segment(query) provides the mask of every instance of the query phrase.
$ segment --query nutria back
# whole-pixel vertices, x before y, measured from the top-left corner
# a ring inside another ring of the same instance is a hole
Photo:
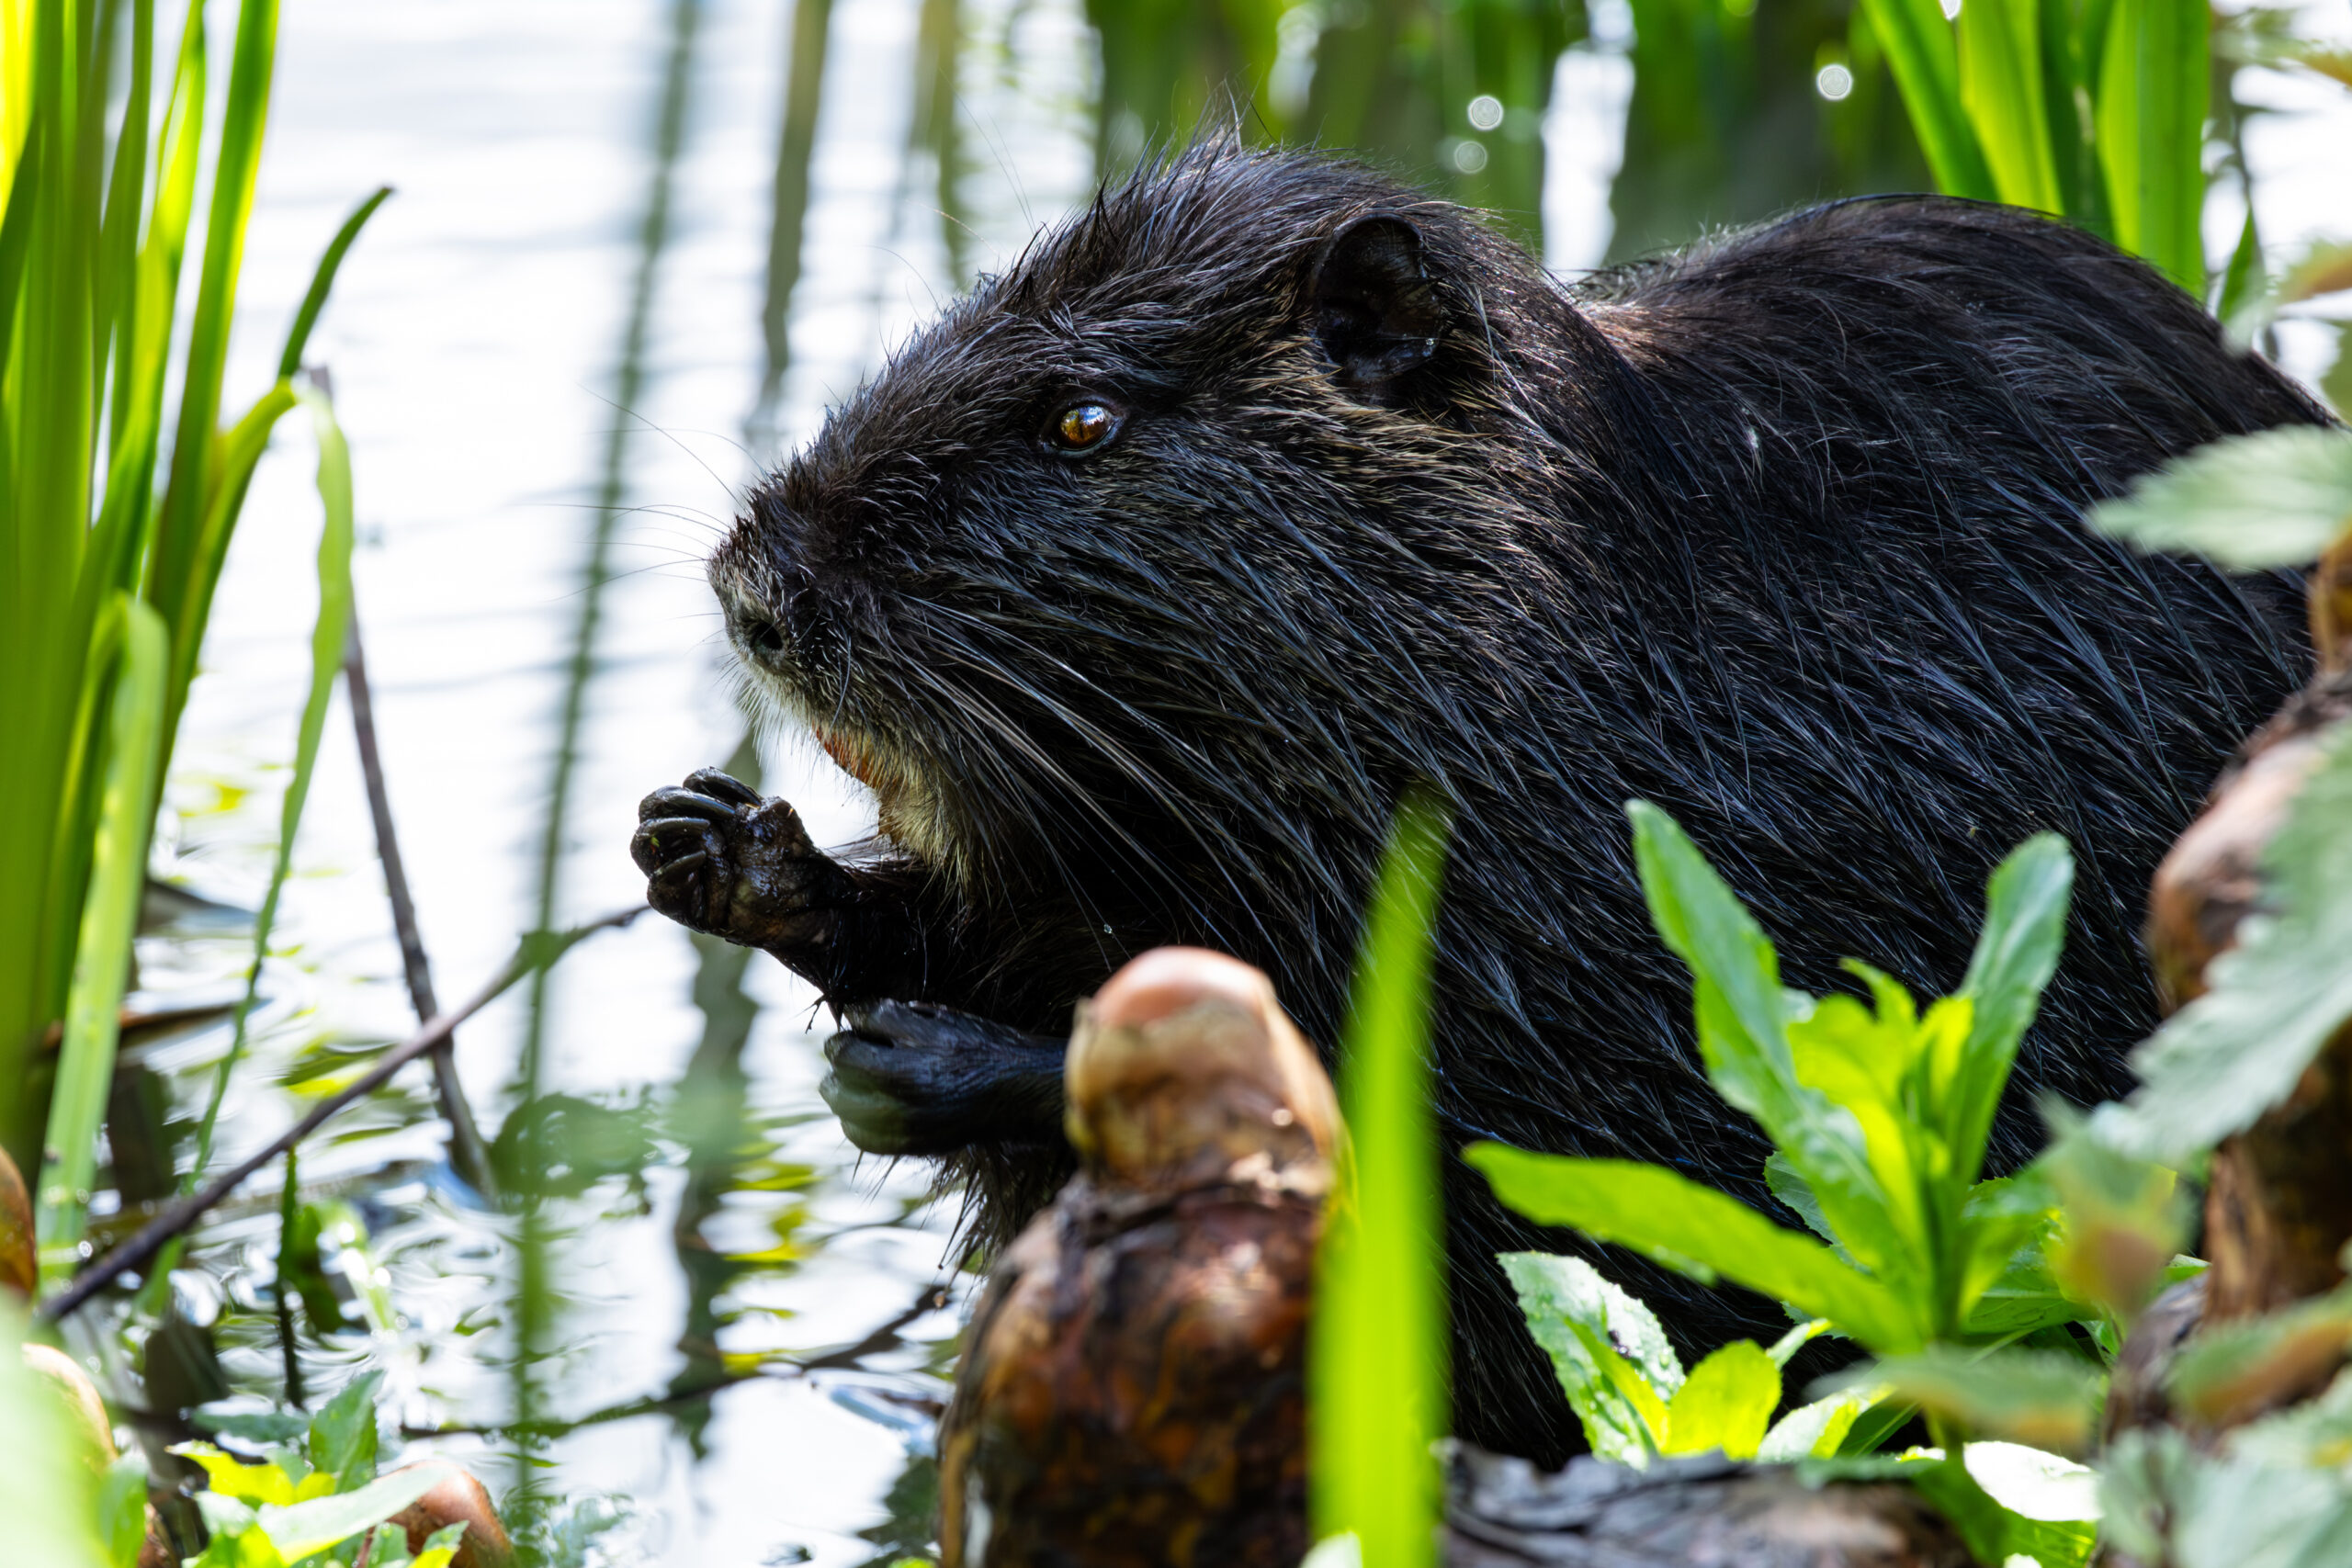
[[[2085,530],[2083,510],[2170,456],[2224,434],[2326,417],[2149,267],[2071,228],[2014,209],[1919,197],[1840,202],[1572,286],[1555,282],[1474,214],[1330,158],[1213,144],[1146,171],[1051,233],[916,337],[764,486],[711,565],[734,638],[758,682],[878,794],[883,840],[797,906],[828,910],[821,936],[756,937],[845,1003],[922,1000],[1057,1037],[1073,1005],[1130,953],[1168,942],[1222,947],[1266,969],[1311,1037],[1334,1040],[1373,864],[1401,792],[1429,780],[1457,811],[1442,924],[1437,1055],[1447,1136],[1670,1164],[1765,1207],[1762,1137],[1704,1084],[1690,1035],[1689,981],[1645,919],[1621,804],[1646,796],[1679,818],[1765,925],[1792,985],[1842,989],[1841,957],[1866,957],[1925,994],[1960,982],[1993,864],[2033,831],[2065,833],[2081,861],[2066,956],[2024,1051],[1994,1158],[2011,1166],[2036,1144],[2032,1088],[2083,1103],[2113,1093],[2154,1011],[2137,938],[2149,874],[2237,739],[2296,685],[2305,660],[2287,586],[2132,554]],[[1480,1442],[1556,1462],[1575,1428],[1491,1255],[1568,1242],[1506,1215],[1458,1164],[1447,1175],[1459,1430]],[[925,1141],[973,1183],[984,1235],[1003,1237],[1069,1168],[1038,1124],[967,1111],[954,1138]],[[1779,1327],[1777,1308],[1610,1253],[1601,1267],[1658,1306],[1688,1350]]]

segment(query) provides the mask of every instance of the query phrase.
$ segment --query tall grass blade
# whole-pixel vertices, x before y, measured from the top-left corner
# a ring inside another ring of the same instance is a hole
[[[344,258],[374,212],[393,194],[393,186],[382,186],[363,200],[345,220],[322,255],[289,330],[277,369],[278,378],[290,380],[300,369],[308,338],[323,309]]]
[[[38,1189],[36,1222],[44,1286],[70,1275],[80,1260],[97,1135],[111,1083],[120,1010],[144,883],[148,833],[154,808],[154,755],[160,740],[167,654],[166,630],[152,607],[119,592],[108,610],[103,640],[112,645],[113,689],[107,725],[109,745],[94,863],[83,916]]]
[[[1959,66],[1952,28],[1937,0],[1860,0],[1860,7],[1883,48],[1919,141],[1940,189],[1950,195],[1993,200],[1999,196],[1983,150],[1962,99]]]
[[[1449,824],[1442,806],[1417,794],[1400,808],[1370,913],[1356,980],[1339,1088],[1351,1143],[1348,1172],[1321,1255],[1310,1343],[1311,1508],[1315,1535],[1355,1534],[1365,1568],[1423,1568],[1435,1562],[1440,1483],[1430,1446],[1447,1429],[1446,1337],[1437,1155],[1427,1052],[1438,895]]]
[[[1956,28],[1962,103],[1976,132],[1997,194],[2003,202],[2055,214],[2064,209],[2047,114],[2038,0],[1973,0],[1962,8]]]
[[[2203,0],[2114,0],[2100,70],[2097,113],[2099,150],[2117,243],[2151,261],[2184,288],[2203,299],[2206,276],[2200,224],[2205,186],[2201,152],[2211,90],[2210,16]]]
[[[253,952],[245,986],[235,1013],[230,1050],[220,1061],[198,1134],[196,1157],[182,1182],[183,1195],[193,1190],[208,1160],[217,1122],[233,1070],[245,1044],[248,1024],[321,744],[334,681],[343,665],[353,597],[350,571],[354,537],[352,491],[348,449],[326,394],[314,385],[294,394],[281,382],[278,389],[291,401],[298,397],[311,413],[318,444],[317,486],[324,515],[317,558],[319,604],[311,639],[311,680],[300,724],[292,771],[281,807],[279,835],[268,887],[254,921]]]
[[[173,666],[166,701],[166,757],[194,671],[212,586],[202,563],[218,556],[209,523],[222,485],[215,438],[237,284],[253,199],[273,73],[277,0],[242,0],[220,139],[213,168],[212,198],[187,347],[171,468],[147,594],[164,614],[173,632]]]

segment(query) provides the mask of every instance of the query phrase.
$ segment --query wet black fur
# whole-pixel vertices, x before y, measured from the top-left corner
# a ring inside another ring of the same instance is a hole
[[[885,852],[860,872],[872,914],[825,980],[835,997],[917,996],[1058,1035],[1073,1004],[1129,953],[1169,941],[1218,945],[1266,967],[1310,1034],[1333,1039],[1374,855],[1403,787],[1431,779],[1460,811],[1442,926],[1441,1103],[1448,1136],[1663,1162],[1762,1203],[1762,1141],[1695,1070],[1687,975],[1654,937],[1636,887],[1622,802],[1647,796],[1686,825],[1777,941],[1791,984],[1842,989],[1838,959],[1861,955],[1930,995],[1960,980],[1991,866],[2034,830],[2063,831],[2082,860],[2067,953],[2018,1075],[2082,1102],[2112,1093],[2154,1009],[2136,937],[2148,875],[2238,739],[2296,685],[2305,661],[2290,586],[2132,554],[2086,532],[2082,509],[2167,457],[2227,434],[2325,417],[2267,365],[2233,352],[2198,306],[2146,266],[2070,228],[2015,210],[1922,197],[1842,201],[1568,287],[1467,212],[1322,156],[1197,149],[1108,193],[918,336],[764,487],[712,565],[737,633],[789,702],[933,804],[884,823],[920,852]],[[1461,1432],[1552,1462],[1574,1447],[1573,1426],[1490,1255],[1566,1241],[1512,1220],[1458,1167],[1447,1178]],[[1350,389],[1310,328],[1315,266],[1331,237],[1377,213],[1418,230],[1442,322],[1433,356],[1391,383]],[[1778,1328],[1777,1311],[1611,1254],[1604,1268],[1660,1306],[1687,1348]],[[978,1145],[958,1159],[1001,1238],[1061,1179],[1061,1150]],[[1091,396],[1128,411],[1115,440],[1076,460],[1040,446],[1057,410]],[[2014,1164],[2037,1140],[2026,1093],[2012,1093],[1995,1157]]]

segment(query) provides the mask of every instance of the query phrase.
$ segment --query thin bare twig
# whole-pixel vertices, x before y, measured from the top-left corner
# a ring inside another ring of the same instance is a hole
[[[415,1034],[387,1051],[366,1074],[322,1102],[296,1124],[195,1194],[171,1206],[107,1254],[79,1273],[65,1289],[40,1303],[36,1315],[51,1323],[73,1312],[122,1272],[140,1266],[265,1165],[305,1139],[338,1111],[381,1087],[403,1066],[447,1039],[456,1027],[526,976],[550,964],[573,944],[598,931],[625,925],[644,911],[642,906],[615,913],[561,933],[532,933],[492,982],[455,1010],[435,1018]]]
[[[356,606],[349,621],[345,672],[358,752],[392,917],[401,953],[407,989],[420,1024],[429,1022],[439,1010],[393,821],[374,720],[372,700]],[[430,1054],[439,1107],[450,1128],[448,1153],[453,1169],[464,1180],[486,1195],[494,1191],[494,1179],[487,1152],[456,1072],[453,1036],[434,1047]]]

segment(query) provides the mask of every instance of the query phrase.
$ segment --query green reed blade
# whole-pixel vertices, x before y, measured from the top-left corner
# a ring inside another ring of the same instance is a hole
[[[1422,1568],[1435,1562],[1440,1480],[1430,1445],[1447,1430],[1447,1336],[1438,1167],[1428,1044],[1438,896],[1449,824],[1443,807],[1418,794],[1401,807],[1368,916],[1339,1082],[1351,1151],[1320,1257],[1309,1347],[1311,1513],[1317,1537],[1353,1532],[1365,1568]]]
[[[1950,195],[1996,200],[1997,192],[1976,133],[1962,100],[1958,61],[1952,28],[1937,0],[1860,0],[1883,49],[1918,140],[1941,190]]]
[[[137,254],[148,180],[153,66],[153,0],[132,0],[130,72],[106,201],[100,239],[101,272],[98,281],[99,367],[103,375],[107,349],[111,348],[114,368],[108,405],[109,464],[122,439],[134,385],[138,309]]]
[[[2114,0],[2100,67],[2097,113],[2100,156],[2118,243],[2148,259],[2191,293],[2202,298],[2206,274],[2200,223],[2205,186],[2201,153],[2210,94],[2210,15],[2202,0]]]
[[[154,755],[160,738],[167,654],[166,630],[152,608],[119,592],[109,607],[104,640],[113,648],[107,660],[114,669],[106,774],[86,905],[83,914],[37,1193],[36,1220],[43,1284],[52,1284],[70,1275],[79,1261],[98,1134],[111,1082],[120,1010],[144,885],[146,847],[154,807]]]
[[[1956,28],[1961,97],[2002,201],[2046,212],[2060,213],[2064,206],[2047,118],[2038,0],[1973,0],[1962,8]]]
[[[393,193],[393,186],[381,186],[349,214],[323,254],[288,333],[277,372],[281,378],[291,378],[301,367],[301,360],[309,336],[324,306],[342,262],[369,218]]]
[[[173,634],[173,670],[166,699],[166,755],[194,670],[211,585],[199,576],[222,476],[214,440],[237,284],[267,111],[277,15],[277,0],[241,0],[220,136],[214,159],[212,197],[190,332],[183,365],[181,397],[169,479],[155,542],[148,596],[165,615]]]
[[[278,414],[299,399],[311,411],[318,445],[317,488],[324,513],[317,559],[319,603],[311,640],[311,681],[300,724],[292,770],[281,806],[279,835],[267,891],[254,920],[253,951],[245,986],[235,1012],[230,1048],[220,1062],[198,1134],[195,1156],[180,1185],[183,1194],[193,1190],[208,1162],[217,1122],[233,1070],[245,1046],[248,1023],[321,743],[334,681],[342,669],[353,600],[350,571],[354,540],[352,486],[348,448],[325,392],[309,386],[297,394],[282,380],[237,429],[243,434],[267,408],[266,419],[251,438],[252,457],[243,463],[247,476]]]

